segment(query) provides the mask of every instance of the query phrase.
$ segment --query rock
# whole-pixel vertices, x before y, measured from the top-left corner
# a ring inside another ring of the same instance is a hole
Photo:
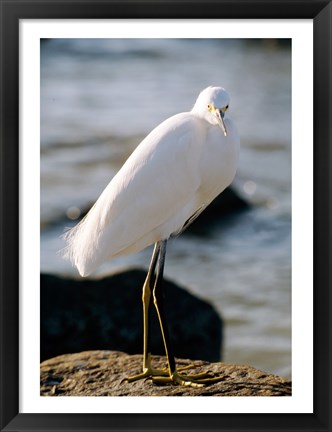
[[[145,271],[131,270],[101,279],[83,279],[77,280],[46,274],[41,274],[41,361],[61,354],[92,350],[102,350],[109,349],[128,352],[130,354],[142,353],[143,340],[142,295],[142,288],[146,275]],[[220,360],[222,337],[222,320],[212,306],[206,302],[195,297],[173,283],[165,279],[165,306],[175,355],[180,357],[216,361]],[[158,320],[153,306],[151,324],[151,338],[152,354],[165,354]]]
[[[248,210],[250,206],[243,198],[238,195],[233,188],[229,187],[216,197],[216,198],[184,232],[193,235],[205,235],[209,233],[213,227],[232,215],[242,211]]]
[[[125,378],[141,371],[142,355],[129,355],[121,352],[109,351],[91,351],[74,354],[68,354],[44,361],[40,366],[41,376],[41,387],[40,392],[42,396],[192,396],[291,396],[291,382],[280,377],[262,372],[250,366],[221,363],[210,363],[198,360],[191,360],[177,359],[177,366],[194,365],[187,373],[208,372],[210,376],[223,376],[223,380],[215,384],[198,388],[185,387],[170,383],[161,385],[155,384],[149,379],[128,383]],[[153,356],[153,365],[160,368],[166,367],[166,358],[162,356]]]

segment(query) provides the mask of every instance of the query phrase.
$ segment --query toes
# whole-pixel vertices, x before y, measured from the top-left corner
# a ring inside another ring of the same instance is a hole
[[[204,384],[199,383],[194,381],[195,380],[184,380],[180,378],[179,380],[178,378],[174,381],[183,386],[187,386],[195,388],[200,388],[204,387]]]
[[[184,375],[180,374],[177,369],[170,377],[168,370],[148,369],[141,373],[130,377],[122,381],[133,382],[142,379],[150,379],[156,384],[161,384],[174,383],[183,386],[188,386],[196,388],[199,388],[219,382],[225,380],[224,376],[213,377],[209,377],[208,373],[204,372],[197,374],[188,375]],[[185,369],[189,369],[190,367],[185,367]],[[179,369],[183,370],[184,368]]]
[[[159,377],[167,377],[170,375],[169,374],[168,370],[156,369],[147,369],[142,372],[142,373],[128,377],[121,381],[133,382],[141,379],[152,378],[155,376]]]
[[[193,374],[191,374],[185,377],[187,378],[195,380],[199,380],[203,378],[207,378],[208,376],[209,375],[205,372],[201,372],[203,373]]]
[[[173,383],[178,384],[182,386],[188,386],[198,388],[204,387],[205,383],[197,382],[195,380],[194,376],[190,375],[186,376],[185,375],[181,375],[176,372],[172,376],[162,377],[160,376],[156,377],[152,377],[152,381],[156,384],[162,384]],[[206,376],[206,374],[203,375]]]
[[[202,387],[205,385],[195,381],[195,379],[193,375],[182,375],[175,372],[172,377],[173,381],[183,386],[188,386],[198,388]]]
[[[151,378],[153,382],[153,383],[158,384],[164,384],[168,383],[173,382],[172,378],[169,376],[152,376]]]
[[[192,365],[185,365],[187,366],[183,366],[177,367],[177,371],[180,372],[187,370],[192,369],[198,366]]]
[[[130,383],[138,380],[143,379],[149,376],[145,373],[142,373],[140,374],[128,377],[122,381],[126,381]]]
[[[225,378],[224,376],[219,376],[217,377],[203,378],[198,380],[200,383],[205,384],[212,384],[217,383],[226,379]]]

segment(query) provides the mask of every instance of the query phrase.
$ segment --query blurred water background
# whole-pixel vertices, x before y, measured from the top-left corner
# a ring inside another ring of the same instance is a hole
[[[237,124],[241,137],[241,156],[237,175],[233,185],[236,191],[251,204],[252,208],[222,222],[207,237],[185,235],[169,242],[165,271],[166,277],[180,284],[196,295],[211,302],[225,321],[223,359],[228,362],[247,363],[261,369],[287,377],[291,377],[291,49],[290,40],[153,39],[53,39],[41,42],[41,271],[76,276],[76,270],[55,253],[64,246],[60,236],[66,227],[74,225],[79,213],[91,205],[139,142],[152,128],[171,115],[191,109],[199,92],[209,85],[221,85],[229,91],[231,98],[229,114]],[[115,259],[100,268],[95,277],[128,267],[148,267],[151,252],[149,248],[137,254]]]

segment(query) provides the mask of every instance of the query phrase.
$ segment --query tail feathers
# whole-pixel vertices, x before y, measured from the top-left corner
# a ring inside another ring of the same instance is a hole
[[[71,262],[73,266],[77,267],[79,274],[83,277],[89,276],[98,266],[96,250],[98,243],[98,234],[85,231],[85,221],[83,220],[73,228],[66,231],[61,237],[66,241],[67,245],[59,252],[63,258]]]

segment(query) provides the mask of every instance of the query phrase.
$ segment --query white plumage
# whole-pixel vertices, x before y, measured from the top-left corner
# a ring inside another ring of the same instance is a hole
[[[233,123],[225,114],[229,104],[229,96],[222,87],[209,87],[201,92],[192,110],[169,118],[159,125],[142,141],[108,185],[84,219],[75,227],[65,234],[67,245],[63,253],[77,268],[81,276],[88,276],[105,261],[113,257],[139,251],[148,246],[180,232],[191,217],[198,214],[221,192],[230,184],[235,175],[239,150],[239,136]]]

